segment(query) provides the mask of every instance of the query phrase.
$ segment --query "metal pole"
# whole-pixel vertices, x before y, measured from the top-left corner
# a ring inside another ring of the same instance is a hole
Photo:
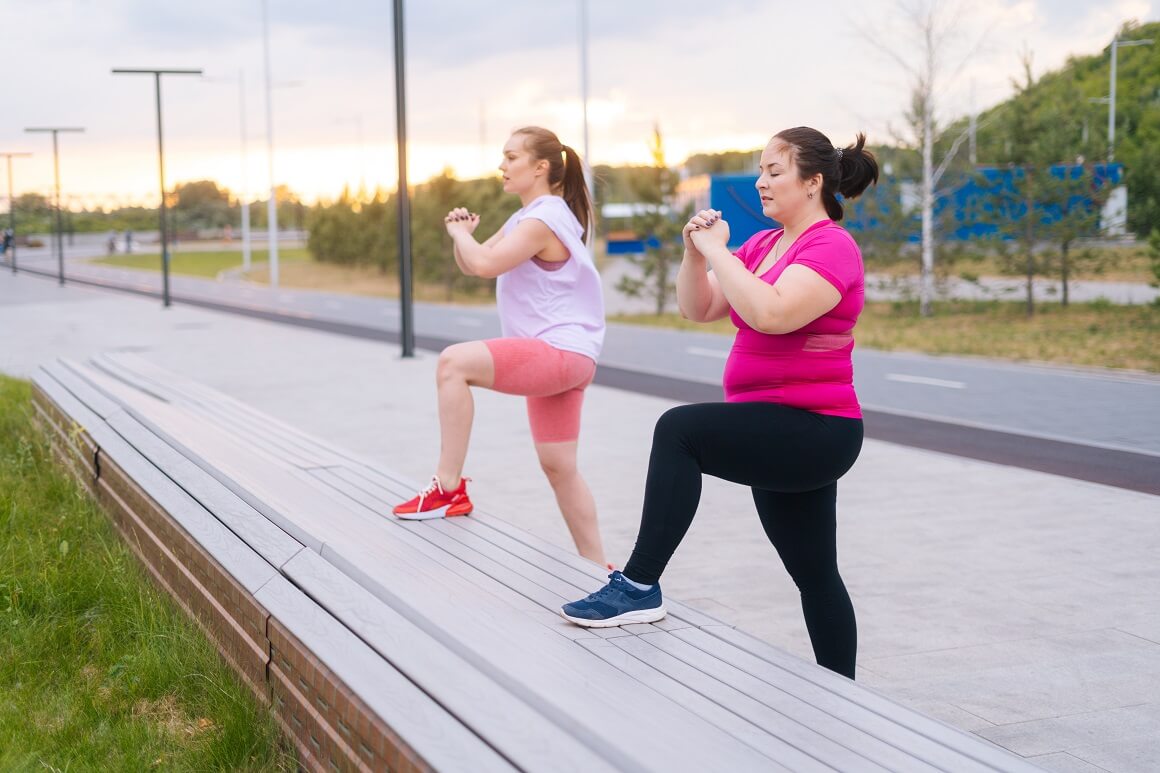
[[[262,0],[263,43],[265,71],[269,187],[269,198],[267,210],[268,225],[269,282],[271,287],[277,287],[279,280],[278,262],[276,186],[274,172],[273,128],[272,111],[272,95],[269,44],[268,15],[268,0]]]
[[[589,92],[588,83],[588,23],[587,0],[580,0],[580,24],[581,84],[583,124],[583,145],[585,176],[590,199],[595,207],[594,190],[594,183],[591,171],[591,164],[589,152],[588,97]]]
[[[12,236],[11,249],[11,270],[15,274],[17,270],[17,255],[15,219],[15,205],[13,181],[12,160],[15,157],[28,157],[32,155],[31,153],[19,153],[6,153],[0,154],[5,156],[7,161],[7,176],[9,211],[9,230]]]
[[[53,142],[54,168],[54,188],[55,192],[54,199],[56,211],[56,239],[58,262],[58,277],[60,286],[64,285],[63,227],[62,221],[58,150],[58,130],[52,130]]]
[[[160,229],[163,296],[163,308],[171,305],[169,272],[170,266],[170,259],[168,247],[166,193],[164,167],[161,92],[161,75],[168,74],[202,75],[202,69],[132,69],[119,68],[111,70],[113,74],[152,74],[155,79],[155,102],[158,144],[160,193],[159,221]]]
[[[393,0],[394,20],[394,37],[397,153],[398,159],[398,231],[400,270],[400,297],[402,358],[414,357],[414,336],[413,325],[410,208],[407,173],[405,74],[403,1]]]
[[[238,78],[239,88],[239,103],[242,167],[242,195],[241,208],[243,252],[243,271],[248,274],[251,269],[252,255],[252,250],[249,205],[247,134],[244,77],[244,70],[239,70]]]
[[[11,270],[14,275],[17,271],[16,245],[13,188],[12,159],[12,154],[7,154],[7,176],[9,208],[9,230],[12,234],[11,251]]]
[[[157,126],[160,189],[161,195],[159,213],[163,290],[163,307],[171,306],[169,273],[170,267],[170,258],[168,248],[166,190],[164,168],[163,139],[161,112],[161,72],[155,72],[155,99]]]
[[[1153,39],[1142,39],[1126,41],[1119,41],[1118,38],[1114,38],[1111,45],[1110,55],[1111,59],[1110,70],[1109,108],[1108,129],[1108,164],[1114,163],[1115,126],[1116,122],[1116,92],[1117,70],[1117,51],[1119,47],[1124,47],[1140,45],[1149,45],[1153,44]]]
[[[63,228],[60,203],[61,202],[59,168],[58,137],[59,132],[83,132],[84,128],[46,127],[31,127],[24,130],[29,133],[51,133],[53,137],[53,152],[54,174],[56,218],[56,238],[58,261],[58,275],[60,284],[64,285]]]
[[[1110,84],[1109,99],[1108,148],[1108,164],[1112,163],[1114,159],[1115,125],[1116,95],[1116,86],[1117,56],[1118,40],[1113,39],[1111,46]]]

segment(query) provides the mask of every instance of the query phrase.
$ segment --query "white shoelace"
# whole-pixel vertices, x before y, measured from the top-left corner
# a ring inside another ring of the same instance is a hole
[[[442,494],[445,493],[437,476],[432,476],[430,485],[418,494],[418,500],[417,509],[421,510],[425,499],[437,491]]]

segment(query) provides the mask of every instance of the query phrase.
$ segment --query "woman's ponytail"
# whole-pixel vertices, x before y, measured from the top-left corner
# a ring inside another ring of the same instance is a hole
[[[854,145],[835,151],[839,156],[839,166],[840,172],[838,190],[844,198],[855,198],[865,191],[869,185],[877,183],[879,172],[878,164],[873,154],[865,149],[865,133],[858,133]]]
[[[582,161],[574,149],[567,145],[562,145],[565,159],[562,196],[582,227],[585,241],[590,242],[594,221],[593,204],[590,197]]]

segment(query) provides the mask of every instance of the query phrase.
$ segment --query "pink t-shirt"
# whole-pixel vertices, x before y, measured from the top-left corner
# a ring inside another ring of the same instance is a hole
[[[864,269],[859,248],[846,230],[829,220],[817,223],[806,230],[780,259],[760,278],[772,286],[789,265],[798,264],[810,268],[832,284],[841,294],[841,299],[832,310],[795,331],[784,334],[767,334],[754,330],[731,309],[730,316],[738,331],[724,371],[724,389],[727,402],[764,401],[788,405],[821,414],[861,419],[862,415],[853,385],[852,351],[854,346],[853,327],[864,305]],[[751,272],[766,258],[784,232],[780,229],[759,232],[744,243],[735,254]]]

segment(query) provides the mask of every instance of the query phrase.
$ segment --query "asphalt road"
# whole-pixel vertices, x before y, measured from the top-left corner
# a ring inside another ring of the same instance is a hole
[[[1160,493],[1160,377],[1100,370],[1023,365],[984,359],[893,353],[859,349],[855,353],[855,384],[866,414],[868,437],[1153,493]],[[611,324],[596,383],[681,400],[720,400],[720,379],[730,342],[729,336]],[[281,289],[176,276],[170,282],[174,301],[379,340],[399,341],[399,305],[397,301],[309,291]],[[495,308],[415,304],[414,317],[418,347],[437,350],[450,343],[499,335]],[[69,261],[67,280],[154,296],[159,295],[160,279],[156,274]],[[23,270],[55,276],[56,264],[34,255],[20,262]]]

